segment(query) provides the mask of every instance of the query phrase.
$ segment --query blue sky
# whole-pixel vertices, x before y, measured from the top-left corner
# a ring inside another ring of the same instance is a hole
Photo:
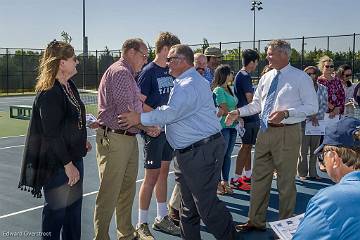
[[[152,46],[156,35],[161,31],[170,31],[177,35],[183,43],[193,44],[201,43],[204,36],[210,42],[252,40],[253,36],[253,16],[250,10],[250,0],[183,0],[179,1],[163,0],[140,0],[134,1],[112,0],[87,0],[86,7],[86,33],[89,39],[89,50],[103,50],[106,45],[110,49],[119,49],[125,39],[133,37],[141,37]],[[263,0],[263,10],[256,13],[256,38],[265,39],[291,37],[360,33],[358,19],[360,0]],[[73,38],[72,44],[77,49],[82,49],[82,0],[0,0],[0,47],[33,48],[42,48],[50,41],[55,38],[60,39],[61,30],[68,32]],[[347,49],[349,44],[347,40],[342,48]],[[320,44],[326,47],[325,41]]]

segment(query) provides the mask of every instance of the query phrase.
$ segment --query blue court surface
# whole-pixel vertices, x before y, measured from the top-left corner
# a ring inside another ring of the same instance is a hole
[[[13,136],[0,139],[0,239],[41,239],[38,237],[24,236],[26,233],[37,232],[41,231],[41,216],[43,200],[34,198],[27,192],[20,191],[17,187],[22,156],[25,138],[24,136]],[[94,148],[85,158],[84,161],[85,174],[84,179],[84,193],[82,215],[82,239],[89,240],[93,238],[93,216],[95,201],[99,180]],[[295,213],[298,214],[303,213],[310,198],[320,189],[333,184],[329,179],[325,178],[320,181],[301,181],[297,180],[297,203]],[[249,207],[249,193],[242,191],[237,191],[231,196],[220,196],[231,212],[235,222],[243,222],[247,220],[247,215]],[[273,221],[278,220],[278,193],[276,187],[276,180],[273,181],[267,221]],[[265,232],[256,232],[244,234],[239,234],[239,239],[277,239],[270,228]],[[138,176],[137,185],[137,193],[144,175],[142,145],[140,138],[138,138],[140,151]],[[156,215],[156,203],[154,195],[149,210],[149,222],[151,225]],[[156,239],[181,239],[178,237],[170,236],[163,233],[154,231],[151,229]],[[174,185],[174,176],[172,168],[169,173],[168,196],[169,199]],[[138,198],[137,194],[133,206],[133,224],[135,225],[137,221]],[[209,233],[204,225],[201,229],[201,234],[203,239],[216,239]],[[116,239],[116,230],[114,218],[110,227],[110,233],[111,239]],[[234,148],[231,174],[234,173],[235,160],[239,147],[238,145]],[[95,131],[89,131],[88,136],[93,146],[95,146]],[[10,237],[11,234],[23,234],[23,236]],[[319,172],[320,176],[325,177],[327,176]]]

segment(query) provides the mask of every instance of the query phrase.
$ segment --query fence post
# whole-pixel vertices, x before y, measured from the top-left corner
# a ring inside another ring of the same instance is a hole
[[[327,52],[329,52],[329,48],[330,36],[327,36]]]
[[[304,69],[304,53],[305,39],[303,35],[302,39],[302,43],[301,58],[301,70]]]
[[[6,92],[8,96],[9,93],[9,51],[7,47],[6,49]]]
[[[354,32],[353,37],[353,44],[352,59],[352,82],[354,82],[354,78],[355,66],[355,51],[356,39],[356,35]]]
[[[222,43],[220,41],[219,43],[220,53],[222,49]]]
[[[86,69],[85,71],[86,62],[85,57],[86,59],[84,52],[83,54],[83,70],[82,85],[82,89],[85,89],[85,83]]]
[[[22,48],[21,50],[22,55],[21,60],[21,67],[22,65],[21,70],[22,87],[22,92],[24,95],[24,52]]]
[[[241,67],[241,42],[239,42],[238,45],[238,65],[239,63],[238,67],[239,65],[239,71],[241,69],[240,65]]]
[[[95,53],[95,66],[96,82],[96,90],[97,90],[99,85],[98,70],[98,50],[96,50]]]

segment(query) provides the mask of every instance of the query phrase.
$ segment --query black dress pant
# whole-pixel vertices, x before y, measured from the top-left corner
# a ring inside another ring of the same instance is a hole
[[[232,217],[229,211],[223,202],[218,199],[216,192],[224,157],[224,151],[225,143],[224,138],[220,136],[206,143],[185,152],[175,150],[175,162],[174,160],[176,181],[179,183],[181,192],[180,223],[182,239],[195,240],[201,239],[200,232],[200,218],[207,227],[208,231],[216,237],[216,239],[226,240],[235,238],[235,230]]]
[[[81,211],[82,205],[83,183],[83,161],[82,159],[73,163],[80,173],[80,180],[75,185],[71,186],[68,185],[68,178],[65,173],[65,169],[59,169],[58,171],[44,187],[44,195],[45,201],[42,216],[42,229],[43,235],[42,239],[51,240],[59,240],[61,235],[61,240],[80,240],[81,236]]]

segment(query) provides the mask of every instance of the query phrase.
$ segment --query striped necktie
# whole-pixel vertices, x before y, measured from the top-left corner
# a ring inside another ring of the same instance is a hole
[[[261,115],[260,124],[260,128],[264,133],[268,126],[268,119],[271,112],[273,108],[275,102],[275,98],[280,72],[281,71],[277,71],[277,73],[275,77],[274,77],[272,81],[269,89],[268,92],[264,106],[264,108]]]

